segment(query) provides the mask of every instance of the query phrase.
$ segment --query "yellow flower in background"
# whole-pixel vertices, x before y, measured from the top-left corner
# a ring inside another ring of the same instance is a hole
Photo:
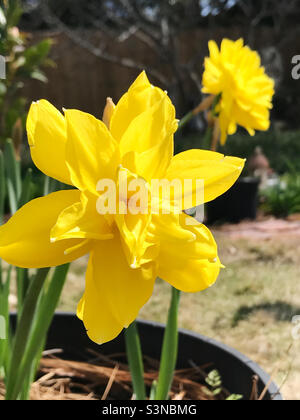
[[[210,57],[205,58],[205,70],[203,76],[203,93],[218,95],[222,95],[216,110],[219,115],[219,121],[221,133],[221,144],[225,144],[227,136],[235,133],[238,125],[242,126],[248,131],[250,135],[254,135],[256,130],[268,131],[270,124],[270,110],[272,107],[272,98],[274,94],[274,81],[266,75],[265,70],[261,65],[261,61],[257,52],[251,50],[248,46],[244,46],[244,41],[241,39],[235,42],[227,39],[223,39],[220,50],[214,41],[209,42]]]
[[[150,211],[139,214],[117,212],[113,214],[100,214],[97,208],[104,195],[99,190],[99,181],[109,179],[117,185],[120,174],[127,178],[141,181],[148,189],[152,179],[182,180],[199,178],[204,180],[204,197],[200,204],[214,199],[230,188],[239,176],[244,165],[244,160],[207,151],[191,150],[173,157],[173,137],[177,127],[174,107],[166,93],[151,85],[143,71],[116,106],[109,100],[104,113],[103,122],[86,113],[76,110],[64,110],[64,116],[45,99],[32,104],[28,117],[27,130],[32,159],[37,167],[45,174],[76,188],[53,193],[45,197],[33,200],[20,209],[0,230],[0,257],[13,265],[29,268],[51,267],[70,262],[89,253],[85,292],[78,306],[78,315],[83,321],[90,338],[97,343],[104,343],[116,337],[124,327],[128,327],[136,318],[140,309],[152,295],[155,280],[158,275],[179,290],[190,292],[200,291],[212,285],[217,278],[221,266],[213,236],[207,228],[185,214],[181,207],[179,214],[154,214]],[[196,191],[190,190],[181,193],[196,197]],[[122,205],[130,207],[130,200],[124,199]],[[166,201],[164,197],[158,197],[159,202]],[[149,195],[154,193],[149,189]],[[176,199],[174,195],[172,205]]]

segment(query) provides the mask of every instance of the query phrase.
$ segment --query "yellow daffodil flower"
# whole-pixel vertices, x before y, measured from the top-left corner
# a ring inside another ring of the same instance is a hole
[[[254,135],[256,130],[268,131],[270,124],[270,110],[272,107],[272,98],[274,94],[274,81],[266,75],[265,70],[261,65],[261,61],[257,52],[251,50],[248,46],[244,46],[244,41],[241,39],[235,42],[227,39],[223,39],[220,50],[214,41],[209,42],[210,57],[205,58],[205,70],[203,76],[203,93],[217,95],[221,95],[220,101],[216,109],[219,119],[221,134],[221,144],[225,144],[227,136],[235,133],[238,125],[242,126],[248,131],[250,135]]]
[[[218,276],[221,265],[218,257],[216,244],[212,235],[206,227],[184,213],[174,192],[169,200],[172,208],[177,207],[178,212],[164,214],[150,211],[145,204],[143,213],[123,212],[132,205],[133,191],[121,191],[120,177],[137,181],[144,186],[148,196],[154,195],[150,184],[152,179],[180,180],[201,178],[204,182],[204,196],[194,204],[201,204],[214,199],[230,188],[239,176],[244,165],[244,161],[208,151],[192,150],[173,156],[173,137],[178,125],[175,115],[175,110],[166,92],[152,86],[143,71],[116,106],[109,99],[104,113],[103,122],[86,113],[76,110],[64,110],[64,116],[45,99],[32,104],[27,121],[27,130],[32,159],[37,167],[47,175],[76,188],[52,193],[45,197],[33,200],[20,209],[0,230],[0,257],[9,263],[20,267],[35,268],[56,266],[70,262],[86,254],[90,254],[86,277],[86,288],[78,307],[78,315],[83,321],[90,338],[97,343],[104,343],[116,337],[124,327],[128,327],[136,318],[140,309],[152,295],[155,279],[159,276],[176,288],[188,292],[200,291],[212,285]],[[115,214],[102,214],[98,209],[106,204],[105,193],[99,186],[104,179],[113,181],[122,199]],[[159,208],[164,208],[167,203],[166,195],[160,194],[155,198]],[[197,197],[195,189],[189,188],[181,194]]]

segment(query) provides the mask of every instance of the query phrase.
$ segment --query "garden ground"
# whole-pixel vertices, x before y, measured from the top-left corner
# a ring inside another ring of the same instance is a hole
[[[300,315],[300,236],[296,232],[296,225],[291,231],[289,223],[284,229],[284,222],[277,222],[277,230],[273,220],[262,224],[243,224],[238,227],[223,227],[214,231],[222,261],[227,268],[223,270],[217,282],[212,288],[197,294],[183,294],[180,312],[180,327],[192,330],[214,338],[236,348],[260,364],[276,381],[280,386],[283,382],[282,392],[285,398],[300,400],[300,341],[293,340],[292,335],[293,326],[292,321],[293,316]],[[74,310],[84,288],[85,258],[73,264],[59,307],[60,310]],[[166,318],[166,304],[169,300],[170,287],[164,282],[158,279],[153,297],[141,311],[140,318],[164,322]]]

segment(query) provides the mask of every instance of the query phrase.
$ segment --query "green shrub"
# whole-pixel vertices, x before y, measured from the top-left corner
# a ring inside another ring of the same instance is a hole
[[[54,64],[47,58],[51,47],[51,40],[46,39],[34,45],[30,45],[30,40],[27,34],[20,32],[17,26],[22,14],[21,2],[17,0],[4,1],[0,0],[0,55],[6,58],[6,79],[0,79],[0,146],[3,145],[6,138],[13,138],[16,150],[18,150],[23,137],[23,131],[27,110],[27,99],[23,97],[22,90],[26,81],[31,79],[35,79],[43,82],[47,81],[46,77],[42,70],[45,65]]]
[[[300,213],[300,174],[291,173],[286,175],[281,178],[281,182],[277,185],[269,188],[261,192],[262,204],[262,208],[267,214],[271,214],[277,217],[286,217],[292,214]]]

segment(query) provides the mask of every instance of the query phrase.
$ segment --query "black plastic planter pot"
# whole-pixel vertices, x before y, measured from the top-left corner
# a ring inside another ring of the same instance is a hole
[[[261,392],[270,381],[270,377],[255,363],[237,351],[213,340],[185,330],[180,330],[179,339],[179,345],[178,368],[187,368],[194,364],[201,366],[207,363],[213,363],[214,368],[220,372],[224,387],[234,394],[242,394],[247,400],[251,394],[253,375],[257,375],[259,379],[259,392]],[[80,361],[88,359],[87,349],[93,349],[106,355],[121,353],[125,353],[125,346],[123,333],[113,341],[103,345],[99,346],[90,341],[81,322],[74,314],[66,313],[56,313],[49,331],[47,342],[47,349],[59,348],[64,350],[63,358]],[[151,322],[138,321],[138,325],[142,346],[143,353],[153,359],[159,360],[160,356],[164,329],[163,325]],[[282,400],[282,397],[276,385],[272,382],[265,397],[266,400]]]
[[[249,177],[245,178],[240,178],[229,191],[206,205],[207,224],[213,224],[219,222],[223,222],[238,223],[243,220],[255,220],[257,215],[258,199],[258,194],[259,180],[256,178]]]

